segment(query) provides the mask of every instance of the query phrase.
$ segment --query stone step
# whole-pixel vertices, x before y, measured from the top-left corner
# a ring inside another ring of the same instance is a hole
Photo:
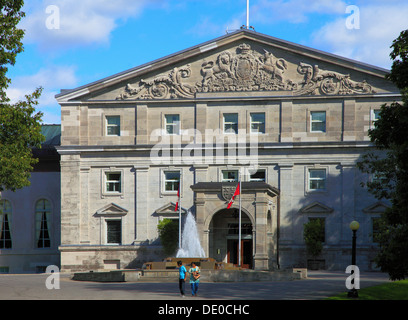
[[[74,273],[72,280],[83,281],[108,282],[178,282],[178,270],[169,270],[165,269],[161,270],[139,270],[121,270],[86,272],[82,272]],[[307,277],[307,270],[296,270],[288,269],[290,270],[268,271],[244,270],[202,270],[201,273],[200,281],[207,282],[240,282],[263,281],[285,281],[289,280],[302,279]]]

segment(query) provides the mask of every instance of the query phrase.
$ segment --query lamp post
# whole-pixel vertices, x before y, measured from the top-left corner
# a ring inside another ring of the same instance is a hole
[[[356,233],[359,228],[359,223],[356,221],[352,221],[350,224],[350,229],[351,229],[353,233],[352,242],[352,263],[350,263],[354,266],[356,266]],[[357,289],[353,287],[348,293],[348,297],[358,298],[358,293]],[[353,282],[354,284],[354,280],[353,278]]]

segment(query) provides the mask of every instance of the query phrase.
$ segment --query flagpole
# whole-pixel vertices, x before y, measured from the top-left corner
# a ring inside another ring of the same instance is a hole
[[[249,0],[247,0],[247,18],[246,25],[246,29],[249,29]]]
[[[241,180],[241,175],[239,175],[239,191],[240,189],[239,198],[239,242],[238,253],[239,257],[238,262],[238,266],[241,267],[241,231],[241,199],[242,195]]]
[[[181,244],[182,246],[181,239],[181,186],[182,174],[180,170],[179,190],[179,200],[178,198],[179,204],[179,249],[181,249]]]

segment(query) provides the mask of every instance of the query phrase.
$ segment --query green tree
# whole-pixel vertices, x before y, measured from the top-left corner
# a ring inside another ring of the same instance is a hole
[[[307,253],[311,255],[315,260],[318,255],[319,256],[322,251],[323,247],[324,231],[324,227],[321,219],[311,219],[306,223],[304,225],[304,240],[306,245]]]
[[[174,255],[178,246],[178,240],[179,228],[178,221],[171,219],[164,219],[158,223],[158,231],[160,240],[166,255],[170,256]]]
[[[369,130],[369,136],[375,147],[373,151],[366,153],[357,165],[361,171],[371,174],[377,178],[364,184],[378,199],[384,198],[390,200],[391,206],[382,216],[381,226],[377,238],[380,248],[379,253],[376,258],[377,264],[383,272],[389,273],[391,279],[396,280],[404,279],[408,274],[408,138],[408,30],[404,30],[393,42],[390,56],[393,60],[391,71],[387,78],[395,83],[402,93],[402,102],[394,102],[390,105],[384,104],[381,108],[378,119],[375,123],[373,129]]]
[[[13,66],[16,62],[16,58],[17,54],[23,51],[22,39],[24,35],[24,30],[18,29],[17,25],[21,19],[25,14],[21,10],[24,3],[22,0],[0,0],[0,114],[0,192],[3,190],[14,190],[30,185],[29,178],[34,165],[39,161],[33,157],[31,147],[40,148],[44,138],[41,132],[41,123],[42,113],[34,111],[41,93],[42,89],[38,88],[31,95],[26,95],[25,100],[12,104],[7,96],[6,90],[12,81],[6,76],[9,66]]]

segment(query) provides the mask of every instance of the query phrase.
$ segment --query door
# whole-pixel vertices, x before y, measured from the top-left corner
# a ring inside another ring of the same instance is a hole
[[[252,239],[241,240],[241,268],[252,268],[252,260],[253,256],[252,251]],[[239,239],[228,239],[227,242],[227,262],[232,263],[236,266],[238,266],[239,260],[238,262],[239,248]]]

